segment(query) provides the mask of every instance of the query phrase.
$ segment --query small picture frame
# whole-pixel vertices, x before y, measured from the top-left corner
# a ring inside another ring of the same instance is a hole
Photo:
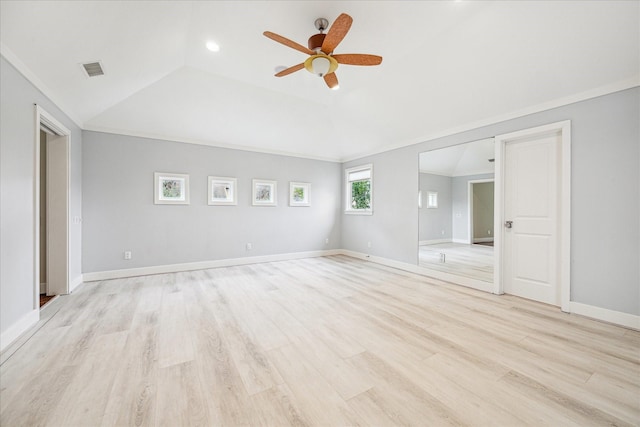
[[[154,204],[174,204],[189,205],[189,175],[185,174],[181,174],[158,172],[154,172]]]
[[[310,206],[310,188],[311,184],[302,182],[290,182],[290,192],[289,205],[293,207],[306,207]]]
[[[236,188],[237,190],[237,179],[230,177],[222,177],[208,176],[208,205],[227,206],[237,205]]]
[[[427,191],[427,208],[429,209],[438,208],[438,192],[432,191]]]
[[[277,182],[271,180],[253,179],[252,182],[253,186],[252,197],[252,202],[253,206],[277,206]]]

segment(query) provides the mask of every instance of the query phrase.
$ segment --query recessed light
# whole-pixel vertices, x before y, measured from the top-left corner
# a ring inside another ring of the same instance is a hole
[[[220,49],[219,45],[216,42],[212,41],[208,41],[206,44],[207,49],[213,52],[218,52]]]

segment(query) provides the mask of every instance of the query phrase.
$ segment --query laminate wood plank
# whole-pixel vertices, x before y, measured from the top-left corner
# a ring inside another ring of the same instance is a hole
[[[214,315],[220,327],[221,332],[248,394],[254,394],[282,383],[282,379],[277,371],[272,366],[263,349],[259,346],[251,331],[244,327],[237,319],[234,314],[224,291],[217,289],[217,296],[212,300]]]
[[[61,400],[56,407],[46,414],[46,421],[52,425],[68,426],[81,425],[100,425],[103,418],[108,400],[117,370],[119,366],[123,348],[127,338],[127,331],[99,335],[91,345],[88,353],[82,364],[78,366],[77,372],[72,381],[67,385]]]
[[[187,316],[187,308],[181,291],[175,286],[175,276],[169,276],[171,280],[163,290],[161,307],[159,313],[158,354],[160,368],[164,368],[176,364],[180,364],[195,360],[195,354],[192,339],[192,329]]]
[[[121,364],[115,375],[114,382],[107,403],[104,416],[101,424],[105,426],[122,425],[146,426],[155,425],[156,420],[158,361],[158,312],[150,311],[137,311],[135,316],[121,356],[126,362]]]
[[[357,425],[357,419],[345,401],[311,364],[304,357],[299,351],[292,346],[285,346],[269,352],[269,357],[277,368],[281,372],[286,383],[292,393],[291,399],[296,407],[300,409],[305,419],[313,425]]]
[[[223,337],[223,332],[214,315],[215,305],[210,305],[203,287],[194,286],[194,301],[200,301],[200,303],[194,303],[189,312],[191,324],[195,332],[194,337],[194,343],[198,357],[196,361],[200,380],[212,425],[230,425],[234,426],[255,425],[256,418],[243,382],[234,362],[227,344]]]
[[[369,352],[366,352],[354,357],[354,361],[365,368],[376,381],[375,387],[367,391],[364,400],[358,395],[348,403],[358,410],[359,414],[371,409],[383,414],[394,423],[404,425],[412,425],[418,423],[424,425],[464,425],[464,421],[448,406],[441,400],[435,397],[433,393],[435,390],[417,386],[412,380],[413,374],[417,371],[422,371],[421,365],[404,365],[404,372],[388,364],[381,358]],[[406,375],[405,371],[411,371],[410,377]]]
[[[204,425],[211,424],[208,412],[208,407],[205,402],[205,398],[199,378],[195,361],[189,361],[159,369],[158,376],[156,416],[156,425],[165,426],[181,426]]]
[[[293,425],[487,425],[640,425],[640,332],[560,312],[557,308],[507,295],[497,296],[345,256],[325,257],[86,283],[74,293],[56,300],[56,310],[0,362],[0,425],[218,425],[222,426]]]
[[[312,425],[305,417],[301,409],[297,407],[293,397],[293,393],[286,384],[281,384],[272,388],[253,395],[249,397],[251,407],[256,408],[258,418],[252,425],[279,426],[288,426],[303,427]]]

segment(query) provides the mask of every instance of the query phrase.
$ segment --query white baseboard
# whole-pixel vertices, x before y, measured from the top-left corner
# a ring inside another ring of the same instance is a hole
[[[38,322],[40,317],[40,312],[38,308],[29,312],[11,326],[5,331],[0,334],[0,352],[5,350],[8,346],[16,340]]]
[[[473,241],[475,243],[488,242],[492,242],[494,241],[494,237],[484,237],[480,238],[474,238]]]
[[[69,283],[69,293],[72,293],[75,289],[76,291],[77,287],[83,283],[83,276],[82,274],[78,276]]]
[[[341,250],[321,250],[317,251],[312,251],[271,255],[239,258],[197,262],[144,267],[137,268],[85,273],[81,276],[85,282],[149,275],[189,271],[252,264],[269,262],[284,261],[297,259],[319,257],[340,254]]]
[[[453,239],[451,240],[453,243],[466,244],[471,244],[470,240],[468,239]]]
[[[430,245],[444,243],[449,243],[453,240],[449,239],[432,239],[430,240],[425,240],[419,241],[419,246]]]
[[[569,304],[569,308],[571,313],[580,315],[591,318],[626,327],[637,330],[640,330],[640,316],[630,314],[580,303],[572,301]]]
[[[358,252],[347,250],[340,250],[341,254],[391,267],[420,275],[434,278],[440,280],[490,293],[493,291],[494,284],[491,282],[486,282],[474,279],[455,275],[429,269],[412,264],[402,262],[376,256],[372,256]]]

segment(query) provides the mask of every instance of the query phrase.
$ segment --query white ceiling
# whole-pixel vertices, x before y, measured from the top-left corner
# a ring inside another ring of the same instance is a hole
[[[640,10],[638,1],[518,1],[502,2],[456,1],[0,1],[0,40],[3,54],[84,129],[88,129],[333,160],[344,160],[425,140],[565,102],[637,85],[640,80]],[[308,37],[315,33],[314,19],[325,16],[330,22],[343,12],[350,14],[355,22],[335,53],[369,53],[383,56],[383,63],[376,67],[340,66],[337,72],[341,89],[331,92],[322,80],[303,70],[282,78],[273,77],[276,66],[290,66],[304,61],[305,55],[262,36],[266,29],[305,45]],[[87,79],[79,64],[97,60],[102,61],[107,75]],[[210,53],[204,45],[211,38],[221,46],[220,52]]]
[[[495,143],[493,138],[490,138],[458,145],[420,153],[419,160],[420,172],[452,177],[494,173],[495,169],[495,163],[488,160],[495,159]]]

